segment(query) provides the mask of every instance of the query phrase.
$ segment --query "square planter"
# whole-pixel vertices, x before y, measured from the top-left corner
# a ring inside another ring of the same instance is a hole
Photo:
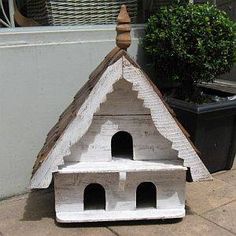
[[[200,156],[203,162],[211,173],[222,170],[231,169],[234,159],[236,151],[236,100],[210,103],[199,105],[193,104],[180,100],[168,97],[167,102],[176,114],[176,117],[189,133],[192,141],[200,152]]]

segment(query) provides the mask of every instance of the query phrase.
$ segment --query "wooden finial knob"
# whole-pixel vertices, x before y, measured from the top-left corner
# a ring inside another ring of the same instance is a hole
[[[117,18],[117,25],[116,30],[117,32],[116,43],[118,47],[125,50],[130,46],[131,42],[131,37],[130,33],[131,29],[130,22],[131,24],[131,20],[128,13],[125,5],[122,5],[121,8],[120,12]]]

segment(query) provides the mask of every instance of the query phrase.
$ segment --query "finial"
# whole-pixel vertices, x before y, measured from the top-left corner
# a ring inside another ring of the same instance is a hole
[[[116,29],[117,33],[116,39],[116,43],[118,47],[125,50],[130,46],[131,42],[131,37],[130,33],[131,29],[130,22],[131,24],[131,20],[128,13],[125,5],[122,5],[120,11],[120,12],[117,18],[117,25]]]

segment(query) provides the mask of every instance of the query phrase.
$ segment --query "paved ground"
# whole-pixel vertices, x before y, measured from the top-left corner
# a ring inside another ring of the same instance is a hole
[[[211,235],[218,236],[228,236],[236,235],[236,164],[231,171],[225,171],[214,174],[214,180],[210,182],[192,183],[187,183],[187,216],[182,220],[151,221],[125,222],[114,223],[90,224],[58,225],[54,220],[53,197],[53,192],[49,190],[45,191],[40,191],[16,197],[0,202],[0,236],[22,236],[71,235],[84,235],[95,236],[99,235],[106,236],[118,235],[127,236],[144,236],[161,235],[166,236],[179,235],[183,236],[188,235],[194,236],[197,235],[206,236]]]

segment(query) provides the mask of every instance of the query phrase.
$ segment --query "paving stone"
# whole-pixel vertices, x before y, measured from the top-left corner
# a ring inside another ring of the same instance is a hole
[[[191,183],[187,183],[186,191],[186,195],[187,205],[191,207],[191,211],[198,213],[196,214],[201,214],[208,211],[228,203],[234,200],[236,200],[236,191],[235,187],[221,180],[214,178],[214,180],[212,181],[199,182]]]
[[[235,201],[220,207],[212,211],[208,212],[202,215],[206,218],[213,222],[231,231],[232,232],[236,233],[236,201]]]
[[[104,226],[100,227],[99,225],[91,226],[74,224],[70,225],[61,225],[56,223],[54,219],[55,217],[54,212],[53,193],[51,192],[42,191],[40,192],[33,193],[0,202],[0,236],[37,236],[58,235],[56,236],[65,235],[86,235],[90,236],[94,235],[103,236],[115,236],[112,232]]]
[[[127,225],[111,226],[111,230],[121,236],[129,236],[133,235],[138,236],[154,236],[158,235],[167,236],[179,236],[177,235],[186,236],[199,236],[203,235],[212,236],[230,236],[235,235],[210,222],[197,215],[187,215],[183,220],[179,222],[167,221],[162,221],[152,222],[152,224],[147,224],[139,225],[131,224]]]
[[[236,169],[232,170],[231,170],[217,173],[213,175],[214,177],[215,178],[219,179],[231,185],[236,186]]]
[[[189,235],[193,236],[200,235],[228,236],[233,235],[230,231],[235,232],[235,207],[236,193],[235,186],[229,184],[216,178],[214,181],[187,184],[187,216],[182,220],[151,221],[135,222],[123,222],[87,224],[66,224],[62,225],[55,222],[54,203],[54,197],[53,190],[38,191],[10,199],[0,202],[0,236],[23,236],[72,235],[106,236],[123,235],[147,236],[158,235],[180,235],[182,236]],[[205,213],[202,218],[194,213]],[[230,202],[229,205],[221,206]],[[223,218],[219,218],[220,214]],[[229,229],[229,231],[223,228]]]

